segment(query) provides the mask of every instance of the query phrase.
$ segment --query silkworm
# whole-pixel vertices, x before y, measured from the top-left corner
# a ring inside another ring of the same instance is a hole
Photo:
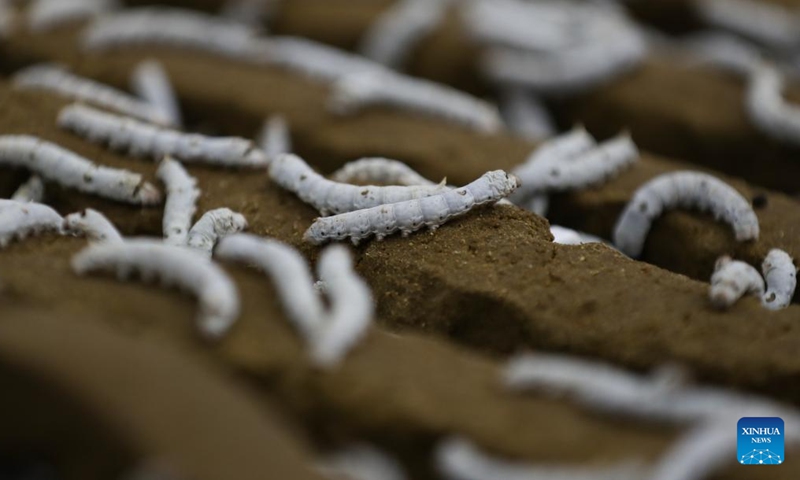
[[[737,421],[738,417],[729,418],[707,422],[693,428],[685,434],[659,459],[649,475],[647,480],[702,480],[707,478],[715,472],[725,469],[730,465],[730,460],[736,456],[736,437],[731,434],[731,426]]]
[[[400,68],[407,59],[412,49],[441,22],[447,9],[448,5],[446,1],[414,0],[401,0],[396,2],[376,19],[367,30],[360,43],[359,52],[366,57],[394,69]]]
[[[196,203],[200,195],[200,191],[197,187],[196,179],[190,175],[179,162],[167,157],[160,164],[156,172],[156,176],[165,185],[166,199],[163,218],[163,230],[164,242],[169,245],[178,246],[186,245],[189,233],[192,226],[192,220],[197,208]]]
[[[710,281],[711,285],[709,293],[710,300],[715,307],[722,309],[729,308],[740,298],[746,294],[762,297],[765,289],[764,281],[760,273],[753,266],[741,261],[736,261],[727,256],[723,256],[718,259],[715,265],[715,269]]]
[[[167,72],[159,62],[154,60],[148,60],[138,64],[131,75],[131,89],[147,103],[162,113],[170,126],[180,126],[183,121],[177,96],[171,83]]]
[[[638,189],[618,220],[613,233],[614,244],[625,254],[635,258],[641,254],[647,234],[653,220],[661,215],[665,209],[679,208],[694,208],[712,213],[717,220],[723,220],[732,226],[736,240],[740,242],[756,240],[759,235],[759,221],[749,201],[734,189],[715,177],[700,172],[680,171],[661,175],[649,181]]]
[[[321,470],[328,476],[340,475],[353,480],[403,480],[407,478],[401,465],[394,459],[374,447],[362,443],[345,447],[326,457],[322,464]]]
[[[373,183],[384,185],[419,186],[437,186],[436,182],[431,181],[421,175],[404,163],[396,160],[377,157],[371,157],[349,162],[330,175],[331,179],[337,182],[362,184]]]
[[[13,76],[13,87],[20,89],[29,89],[50,91],[74,100],[88,103],[149,122],[164,125],[170,125],[170,119],[160,110],[122,91],[90,79],[72,74],[60,66],[49,64],[38,64],[19,71]]]
[[[278,67],[304,75],[313,79],[328,82],[334,82],[348,76],[362,72],[389,72],[385,67],[363,57],[342,51],[338,49],[299,37],[276,37],[269,38],[266,48],[268,52],[264,62],[274,67]]]
[[[39,32],[53,29],[68,24],[88,19],[113,10],[120,6],[118,1],[114,0],[34,0],[28,8],[28,24],[32,31]]]
[[[324,216],[330,213],[337,214],[436,195],[448,190],[445,184],[406,187],[400,186],[359,186],[333,182],[318,174],[298,156],[286,153],[273,159],[269,167],[269,173],[272,180],[281,187],[294,193],[303,201],[317,209]]]
[[[32,235],[47,231],[60,232],[63,219],[54,209],[42,204],[0,199],[0,248],[4,248],[15,239],[22,240]]]
[[[41,203],[44,197],[45,189],[44,183],[38,175],[32,175],[27,181],[18,188],[12,196],[11,199],[19,202],[32,202]]]
[[[190,248],[204,252],[210,255],[214,247],[221,238],[240,232],[247,228],[248,224],[244,216],[227,208],[219,208],[205,213],[189,231],[186,244]]]
[[[256,143],[270,160],[280,155],[292,152],[292,142],[288,124],[283,116],[279,115],[274,115],[264,122]]]
[[[466,439],[459,437],[450,437],[440,442],[435,451],[435,465],[440,474],[448,480],[566,480],[637,480],[643,478],[643,468],[635,463],[625,463],[610,467],[592,468],[561,465],[541,466],[494,458],[483,452]]]
[[[756,47],[745,41],[732,35],[714,32],[691,35],[680,43],[681,50],[692,58],[692,64],[708,65],[748,77],[761,62],[761,53]]]
[[[162,198],[161,193],[151,184],[143,180],[142,176],[126,170],[99,166],[80,156],[59,146],[32,136],[22,135],[2,135],[0,139],[0,165],[25,168],[45,179],[79,191],[122,202],[148,206],[160,204]]]
[[[198,134],[190,134],[141,122],[131,118],[111,114],[82,105],[74,104],[63,108],[58,117],[58,126],[94,143],[106,144],[113,149],[123,151],[133,156],[148,157],[158,161],[165,156],[172,156],[182,161],[202,163],[230,167],[262,167],[267,165],[268,161],[266,154],[256,147],[252,141],[237,137],[210,137]]]
[[[481,178],[466,186],[428,197],[374,207],[324,218],[318,218],[304,234],[304,241],[317,245],[333,240],[341,240],[350,237],[354,244],[373,235],[380,241],[386,236],[400,230],[404,236],[427,225],[429,229],[434,230],[455,216],[463,215],[473,208],[484,204],[496,202],[505,197],[520,185],[518,178],[501,170],[485,173]]]
[[[97,211],[92,209],[85,209],[85,210],[68,215],[64,217],[63,228],[66,233],[86,236],[91,242],[109,242],[118,243],[123,241],[123,238],[116,228],[104,215]]]
[[[381,72],[366,72],[349,75],[335,83],[329,102],[330,111],[342,115],[353,114],[365,108],[380,105],[385,105],[424,115],[442,119],[486,133],[496,132],[503,126],[497,108],[493,105],[447,86],[428,81]]]
[[[554,136],[557,132],[554,120],[542,102],[533,94],[521,88],[509,87],[502,90],[500,98],[501,112],[506,123],[511,131],[525,138],[535,141],[541,141]]]
[[[166,245],[159,241],[143,239],[128,239],[123,242],[108,242],[91,244],[72,258],[72,269],[78,276],[97,271],[114,271],[120,280],[127,280],[132,272],[137,271],[143,280],[159,279],[163,285],[174,285],[196,296],[199,301],[199,311],[197,317],[198,328],[203,336],[209,339],[217,339],[224,335],[233,325],[239,316],[240,307],[238,293],[234,283],[219,266],[191,251],[180,247]]]
[[[747,111],[753,124],[766,135],[796,145],[800,145],[800,107],[789,104],[782,96],[784,81],[783,77],[776,67],[761,63],[751,74],[745,102]]]
[[[553,243],[568,245],[578,245],[590,243],[604,243],[603,240],[595,236],[556,225],[550,225],[550,231],[554,238]]]
[[[762,263],[762,270],[766,283],[767,288],[762,300],[762,304],[767,308],[771,310],[778,310],[788,307],[794,295],[797,282],[796,275],[797,270],[791,257],[785,252],[779,249],[772,249]]]
[[[778,5],[766,2],[747,0],[698,0],[696,4],[699,15],[708,24],[731,31],[777,49],[790,49],[796,47],[800,44],[800,26],[796,14],[788,9]]]

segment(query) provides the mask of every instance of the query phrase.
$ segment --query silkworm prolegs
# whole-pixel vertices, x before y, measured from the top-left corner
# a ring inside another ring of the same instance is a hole
[[[14,239],[24,239],[31,235],[46,231],[61,232],[63,218],[55,210],[43,204],[0,199],[0,248],[4,248]]]

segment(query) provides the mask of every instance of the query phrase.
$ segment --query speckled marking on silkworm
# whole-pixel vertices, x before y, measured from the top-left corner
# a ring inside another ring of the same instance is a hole
[[[637,190],[618,220],[613,233],[614,244],[624,253],[632,257],[638,257],[641,253],[653,220],[661,215],[665,210],[675,208],[693,208],[713,214],[716,219],[729,223],[733,228],[736,240],[740,242],[756,240],[759,235],[759,222],[750,202],[729,185],[710,175],[698,172],[682,171],[661,175],[647,182]]]
[[[771,310],[778,310],[788,307],[794,295],[797,282],[796,276],[797,270],[791,257],[786,252],[779,249],[772,249],[768,254],[762,263],[762,269],[763,275],[766,281],[766,291],[762,299],[762,304],[767,308]]]
[[[0,199],[0,248],[5,248],[13,239],[22,240],[32,235],[47,231],[61,232],[63,219],[57,212],[48,206],[42,204]]]
[[[752,266],[744,262],[734,260],[728,256],[722,256],[715,262],[715,269],[710,281],[711,285],[709,295],[712,305],[721,309],[727,309],[746,294],[762,297],[765,289],[764,281],[760,273]]]
[[[75,235],[83,235],[93,242],[122,242],[123,238],[116,228],[104,215],[97,211],[92,209],[86,209],[80,212],[73,213],[64,217],[63,227],[65,232]]]
[[[209,137],[204,135],[187,133],[141,122],[135,119],[108,113],[82,105],[75,104],[63,108],[58,117],[58,126],[94,143],[109,145],[112,149],[122,151],[137,157],[149,157],[157,161],[166,156],[173,156],[181,161],[201,163],[229,167],[265,167],[269,161],[265,153],[256,147],[252,141],[237,137]]]
[[[317,245],[334,240],[342,240],[349,237],[355,243],[374,235],[379,240],[399,230],[404,236],[425,226],[433,230],[455,216],[464,214],[476,206],[496,202],[513,192],[519,184],[517,177],[500,170],[485,173],[481,178],[466,186],[425,198],[384,205],[316,220],[303,236],[305,241]]]
[[[0,165],[25,168],[45,179],[76,190],[121,202],[149,206],[160,204],[162,199],[161,193],[152,185],[144,180],[141,175],[125,170],[99,166],[80,156],[59,146],[32,136],[22,135],[0,135]]]
[[[196,203],[200,195],[200,191],[197,187],[196,179],[190,175],[179,162],[167,157],[160,164],[156,172],[156,176],[165,186],[166,199],[163,217],[163,230],[164,242],[169,245],[180,246],[186,245],[193,218],[197,208]]]
[[[193,249],[204,252],[210,256],[214,247],[218,240],[232,234],[238,233],[246,229],[248,225],[247,221],[244,216],[227,208],[220,208],[206,212],[189,231],[186,243],[187,246]]]
[[[447,186],[443,184],[428,186],[362,186],[333,182],[315,172],[309,165],[296,155],[286,154],[274,158],[269,167],[270,176],[276,184],[296,194],[300,199],[316,208],[324,216],[332,213],[336,214],[365,209],[381,205],[401,202],[439,194],[447,190]]]

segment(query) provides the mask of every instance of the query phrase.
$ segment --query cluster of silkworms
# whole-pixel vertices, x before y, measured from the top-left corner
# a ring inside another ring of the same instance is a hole
[[[755,268],[744,262],[734,260],[727,256],[721,257],[716,263],[714,273],[711,278],[710,298],[715,307],[722,308],[728,308],[744,295],[749,294],[759,297],[764,307],[771,310],[777,310],[785,308],[790,304],[796,288],[796,276],[797,270],[792,259],[785,251],[778,249],[772,249],[765,258],[762,264],[763,278]]]

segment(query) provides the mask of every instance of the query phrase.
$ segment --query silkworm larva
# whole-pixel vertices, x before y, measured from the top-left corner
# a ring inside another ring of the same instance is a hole
[[[797,15],[788,9],[779,5],[759,1],[747,0],[698,0],[696,3],[699,15],[708,24],[731,31],[777,49],[787,49],[796,48],[800,42],[800,27]]]
[[[63,227],[65,232],[75,235],[83,235],[93,242],[107,242],[118,243],[123,241],[123,238],[116,228],[106,217],[96,210],[90,209],[85,210],[68,215],[64,218]]]
[[[36,137],[24,135],[2,135],[0,139],[0,165],[25,168],[47,180],[87,193],[122,202],[149,206],[161,203],[162,197],[160,192],[151,184],[143,180],[142,176],[129,171],[96,165],[88,160],[70,151]]]
[[[426,225],[433,231],[451,218],[465,213],[479,205],[496,202],[511,193],[519,184],[517,177],[500,170],[485,173],[477,180],[463,187],[425,198],[384,205],[316,220],[304,234],[304,240],[317,245],[333,240],[341,240],[350,237],[354,244],[374,234],[378,240],[399,230],[406,236]]]
[[[283,116],[279,115],[274,115],[265,121],[258,137],[257,144],[265,153],[269,159],[273,159],[282,154],[292,153],[292,142],[288,124]]]
[[[758,219],[749,201],[727,184],[710,175],[697,172],[683,171],[660,175],[646,183],[638,189],[617,222],[613,233],[614,245],[627,255],[635,258],[641,254],[652,221],[668,209],[677,208],[692,208],[712,213],[716,219],[729,223],[733,228],[736,240],[740,242],[755,240],[759,237],[759,226]]]
[[[248,224],[244,216],[229,209],[225,208],[219,208],[205,213],[189,231],[186,243],[190,248],[205,252],[210,256],[212,251],[218,240],[232,234],[238,233],[247,228]]]
[[[300,199],[316,208],[324,216],[330,213],[336,214],[369,208],[381,205],[432,196],[447,191],[447,186],[443,184],[428,186],[359,186],[333,182],[318,174],[300,158],[291,154],[277,156],[269,165],[269,174],[273,181],[280,186],[296,194]]]
[[[138,157],[149,157],[157,161],[166,156],[173,156],[182,161],[202,163],[231,167],[262,167],[268,164],[268,157],[250,141],[239,137],[210,137],[198,134],[190,134],[141,122],[131,118],[111,114],[82,105],[75,104],[63,108],[58,117],[58,125],[94,143],[107,144],[110,148],[123,151]]]
[[[326,477],[336,478],[340,476],[354,480],[403,480],[407,478],[401,464],[384,452],[366,444],[354,444],[338,450],[324,459],[321,466],[321,470]]]
[[[752,121],[759,130],[772,137],[800,146],[800,107],[789,104],[782,95],[784,79],[776,67],[765,64],[761,64],[752,71],[746,97],[746,109]]]
[[[72,258],[72,267],[75,274],[82,275],[96,271],[114,271],[121,281],[127,280],[132,272],[137,271],[143,280],[159,279],[163,285],[174,285],[196,296],[200,305],[197,321],[200,332],[207,338],[212,339],[220,338],[232,327],[239,315],[240,308],[238,294],[233,282],[219,266],[191,251],[183,248],[166,245],[159,241],[140,239],[128,239],[123,242],[113,243],[94,243]]]
[[[170,119],[160,110],[122,91],[96,81],[75,75],[56,65],[48,64],[40,64],[18,71],[13,78],[14,88],[44,90],[51,91],[75,100],[85,102],[149,122],[164,125],[169,125]]]
[[[715,269],[710,281],[711,285],[709,293],[710,300],[715,307],[722,309],[728,308],[746,294],[762,297],[764,293],[764,281],[760,273],[753,266],[741,261],[736,261],[727,256],[723,256],[718,259],[715,265]]]
[[[32,235],[47,231],[61,232],[63,219],[54,209],[42,204],[0,199],[0,248],[4,248],[15,239],[22,240]]]
[[[362,184],[371,183],[385,185],[418,186],[436,186],[435,182],[429,180],[418,173],[403,162],[384,158],[375,157],[373,158],[363,158],[355,161],[349,162],[330,175],[331,179],[338,182]]]
[[[447,1],[415,0],[401,0],[395,3],[377,18],[363,36],[359,50],[362,55],[379,63],[395,69],[401,68],[411,50],[441,22],[448,6]]]
[[[12,196],[11,199],[19,202],[30,202],[41,203],[44,197],[45,189],[44,183],[38,175],[32,175],[27,181],[18,188]]]
[[[379,105],[386,105],[437,118],[441,118],[483,132],[495,132],[502,128],[502,123],[497,108],[493,105],[452,88],[432,82],[383,72],[366,72],[346,76],[336,83],[330,98],[329,107],[335,113],[343,115],[352,114],[368,107]]]
[[[715,472],[727,469],[731,461],[737,454],[736,438],[731,435],[731,425],[735,423],[739,417],[731,417],[700,424],[685,434],[658,460],[647,478],[649,480],[703,480],[709,478]]]
[[[169,245],[178,246],[186,245],[189,233],[192,226],[192,220],[197,208],[196,203],[200,195],[200,191],[197,187],[196,179],[189,174],[180,163],[167,156],[160,164],[156,172],[156,176],[165,185],[166,199],[163,218],[163,230],[164,242]]]
[[[554,238],[553,243],[568,245],[578,245],[590,243],[604,243],[603,240],[595,236],[556,225],[550,225],[550,231]]]
[[[479,449],[465,438],[451,437],[440,442],[435,451],[435,465],[440,474],[448,480],[556,480],[638,480],[643,478],[643,468],[636,463],[625,463],[612,467],[591,468],[568,466],[526,464],[521,462],[493,458]]]
[[[40,32],[88,19],[113,10],[119,7],[119,2],[115,0],[34,0],[28,8],[28,23],[32,31]]]
[[[711,32],[692,35],[680,42],[679,46],[681,51],[690,57],[690,65],[708,65],[748,77],[761,62],[761,54],[758,48],[742,39],[729,34]]]
[[[167,72],[159,62],[154,60],[148,60],[137,65],[131,76],[131,90],[148,104],[159,111],[168,121],[168,125],[177,126],[182,125],[182,117],[178,100]]]
[[[520,87],[508,87],[502,90],[500,104],[503,117],[510,130],[524,138],[536,141],[541,141],[553,137],[557,132],[554,120],[543,103],[533,94]]]
[[[374,62],[357,55],[345,52],[341,50],[299,37],[271,37],[267,42],[266,49],[268,53],[265,63],[305,75],[311,78],[329,82],[336,81],[350,75],[360,72],[387,72],[386,68]]]
[[[762,270],[766,283],[766,291],[762,299],[762,304],[767,308],[771,310],[778,310],[788,307],[794,295],[797,282],[796,275],[797,270],[791,257],[785,252],[779,249],[772,249],[762,263]]]

